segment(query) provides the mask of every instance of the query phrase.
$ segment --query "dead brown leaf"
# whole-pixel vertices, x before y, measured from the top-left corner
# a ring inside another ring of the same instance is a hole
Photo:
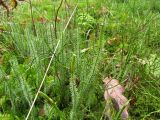
[[[44,115],[45,117],[45,112],[44,108],[41,108],[39,111],[39,116],[43,117]]]
[[[107,8],[103,6],[100,10],[100,14],[107,14],[109,12],[108,8]]]
[[[115,36],[117,37],[111,38],[108,40],[107,39],[107,44],[112,45],[119,45],[121,41],[120,36]]]
[[[103,80],[105,87],[104,97],[106,101],[110,100],[111,99],[115,109],[118,112],[119,111],[127,104],[128,100],[123,94],[125,90],[125,88],[119,84],[119,81],[115,79],[111,78],[107,78],[109,77],[106,78]],[[125,107],[125,108],[122,113],[121,116],[122,119],[124,120],[128,119],[129,116],[128,111],[128,107]]]

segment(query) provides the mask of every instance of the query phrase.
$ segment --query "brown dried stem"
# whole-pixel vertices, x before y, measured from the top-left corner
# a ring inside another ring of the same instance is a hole
[[[9,18],[9,9],[7,5],[1,0],[0,1],[0,5],[6,9],[7,11],[7,15]]]
[[[57,22],[58,14],[63,2],[63,0],[61,0],[61,2],[56,12],[55,19],[55,37],[57,40]]]

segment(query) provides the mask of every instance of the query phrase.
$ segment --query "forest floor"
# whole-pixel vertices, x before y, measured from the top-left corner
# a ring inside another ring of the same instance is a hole
[[[124,111],[115,109],[113,100],[106,100],[103,92],[108,91],[103,84],[106,77],[116,80],[124,90],[123,93],[129,103],[127,110],[130,120],[156,120],[160,119],[160,1],[156,0],[66,0],[36,0],[16,1],[13,0],[9,3],[4,2],[9,8],[8,16],[3,4],[0,5],[0,91],[0,120],[21,120],[25,119],[34,120],[102,120],[104,119],[117,120],[121,119],[121,114]],[[126,109],[124,104],[124,109]]]

